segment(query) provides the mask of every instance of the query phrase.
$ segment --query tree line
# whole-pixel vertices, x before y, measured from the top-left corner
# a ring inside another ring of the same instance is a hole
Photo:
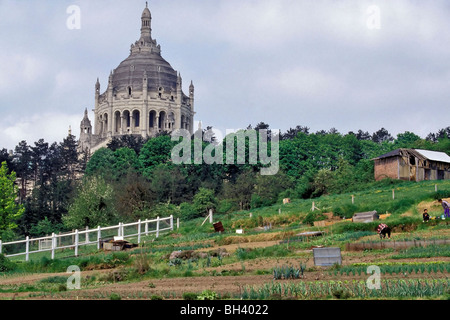
[[[147,139],[129,135],[113,139],[106,148],[100,149],[90,156],[77,153],[77,140],[71,134],[61,142],[50,144],[41,139],[32,145],[22,140],[11,154],[6,149],[0,150],[0,160],[14,177],[17,192],[15,202],[20,206],[15,214],[13,228],[8,228],[6,224],[0,224],[0,237],[6,238],[16,236],[38,236],[78,228],[102,226],[172,214],[186,220],[206,215],[209,210],[225,213],[271,205],[283,198],[310,198],[333,193],[348,192],[374,183],[372,159],[397,148],[418,148],[450,153],[450,127],[431,133],[424,139],[411,132],[400,133],[395,138],[384,128],[370,134],[364,131],[341,133],[335,128],[311,133],[309,127],[297,126],[279,135],[279,170],[277,175],[260,175],[261,163],[205,164],[201,163],[173,164],[170,153],[179,141],[173,141],[168,133],[162,133],[155,137]],[[203,132],[202,151],[216,143],[208,128]],[[262,122],[243,131],[254,130],[259,133],[263,129],[270,133],[270,126]],[[246,139],[244,149],[247,161],[252,141]],[[4,208],[0,208],[0,216],[4,222],[10,216]],[[8,177],[5,170],[0,179],[5,181]],[[239,151],[235,143],[235,155]]]

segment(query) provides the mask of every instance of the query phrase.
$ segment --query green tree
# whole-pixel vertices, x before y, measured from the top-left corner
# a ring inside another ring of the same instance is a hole
[[[199,190],[194,197],[193,202],[194,207],[197,212],[197,213],[206,215],[208,214],[210,209],[215,210],[217,206],[217,200],[216,198],[213,190],[204,188],[200,188]]]
[[[21,216],[25,210],[21,204],[17,204],[15,200],[18,194],[17,186],[16,188],[15,184],[16,176],[15,172],[8,173],[9,170],[7,166],[6,161],[3,161],[0,170],[0,238],[4,238],[6,234],[11,234],[11,230],[12,231],[17,228],[16,222]]]
[[[171,162],[171,154],[172,150],[176,143],[171,141],[171,137],[167,135],[162,135],[148,140],[142,148],[139,155],[139,161],[140,169],[143,175],[147,178],[151,179],[154,168],[159,165],[163,164],[167,164]]]
[[[72,205],[70,206],[67,214],[63,216],[63,222],[66,227],[70,229],[77,229],[87,227],[94,228],[98,226],[107,226],[118,222],[116,210],[114,204],[114,197],[113,188],[101,177],[94,176],[85,178]]]
[[[85,172],[88,176],[96,175],[100,175],[106,178],[112,178],[114,175],[114,166],[116,161],[113,151],[107,148],[101,148],[95,152],[92,156],[87,164]]]
[[[237,177],[235,182],[229,181],[224,184],[223,198],[229,200],[233,202],[239,206],[240,210],[246,210],[250,209],[251,205],[251,197],[255,190],[256,177],[255,173],[251,170],[246,170]]]
[[[272,205],[276,203],[281,192],[294,187],[292,182],[287,175],[280,171],[275,175],[257,175],[255,183],[255,191],[252,197],[252,208]]]
[[[129,171],[134,172],[138,170],[139,164],[138,158],[136,153],[133,149],[127,148],[119,148],[114,153],[114,161],[113,165],[115,176],[119,178],[127,175]]]
[[[155,201],[155,196],[151,188],[150,182],[139,174],[135,172],[129,172],[126,177],[121,178],[118,182],[114,184],[115,196],[115,206],[123,222],[134,222],[143,217],[145,214]],[[130,149],[133,153],[135,152]]]
[[[421,139],[419,136],[411,132],[407,131],[399,134],[398,133],[397,138],[394,142],[395,149],[396,148],[412,148],[416,147]]]

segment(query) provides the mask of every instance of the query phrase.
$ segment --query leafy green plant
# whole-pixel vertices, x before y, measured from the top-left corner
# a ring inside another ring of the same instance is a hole
[[[16,264],[12,262],[2,254],[0,254],[0,272],[7,272],[15,270],[17,266],[16,265]]]
[[[205,290],[199,295],[198,295],[197,299],[200,300],[217,300],[218,298],[218,296],[216,292],[209,290]]]
[[[120,295],[116,293],[112,293],[111,295],[110,293],[109,299],[112,300],[121,300],[121,296]]]
[[[197,300],[197,299],[199,295],[198,293],[188,292],[184,292],[182,296],[183,298],[183,300]]]

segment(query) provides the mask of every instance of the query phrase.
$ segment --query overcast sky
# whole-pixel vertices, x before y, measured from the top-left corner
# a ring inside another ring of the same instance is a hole
[[[312,132],[334,128],[343,133],[362,129],[371,133],[383,127],[393,135],[410,130],[423,137],[450,125],[450,5],[449,1],[377,0],[367,1],[355,0],[151,0],[148,5],[152,13],[152,35],[162,47],[162,55],[183,78],[183,87],[185,94],[192,79],[195,86],[196,120],[220,130],[244,128],[262,121],[283,132],[298,125],[310,127]],[[81,1],[27,0],[0,0],[0,148],[13,149],[22,139],[33,145],[40,137],[51,143],[62,141],[71,125],[73,134],[78,137],[84,109],[88,108],[93,119],[95,81],[99,77],[102,93],[106,88],[109,73],[128,57],[130,45],[140,37],[140,17],[146,3],[142,0],[85,0]],[[75,5],[80,9],[79,29],[68,28],[75,25],[70,7]]]

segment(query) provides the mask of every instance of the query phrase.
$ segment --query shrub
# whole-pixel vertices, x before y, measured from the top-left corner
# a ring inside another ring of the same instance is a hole
[[[333,210],[333,214],[336,216],[348,218],[352,217],[353,215],[359,211],[361,211],[358,206],[357,206],[353,204],[345,204],[344,206],[338,207]]]
[[[109,298],[111,300],[121,300],[121,296],[119,294],[113,293],[112,293]]]
[[[152,300],[163,300],[163,297],[158,295],[153,295],[149,298]]]
[[[54,276],[46,278],[40,280],[39,282],[41,283],[58,284],[64,284],[66,283],[68,278],[63,276]]]
[[[0,254],[0,272],[6,272],[13,271],[15,268],[16,270],[16,264],[12,262],[8,259],[2,254]]]
[[[198,295],[197,299],[200,300],[217,300],[218,298],[218,296],[216,292],[209,290],[205,290],[199,295]]]
[[[217,210],[218,213],[222,213],[224,214],[239,210],[239,206],[235,203],[232,201],[228,199],[226,199],[219,201],[219,202]]]
[[[314,222],[317,221],[326,220],[327,218],[326,216],[321,213],[317,211],[312,211],[314,212],[309,212],[306,216],[303,221],[304,224],[308,224],[313,225]]]
[[[199,294],[191,292],[184,292],[182,296],[183,298],[183,300],[197,300],[197,298],[199,295]]]
[[[450,190],[438,190],[438,191],[432,194],[432,199],[436,200],[445,198],[449,198],[450,196]]]
[[[183,220],[187,221],[192,220],[201,216],[202,215],[198,213],[192,204],[185,202],[184,202],[180,204],[180,211],[182,220]]]

